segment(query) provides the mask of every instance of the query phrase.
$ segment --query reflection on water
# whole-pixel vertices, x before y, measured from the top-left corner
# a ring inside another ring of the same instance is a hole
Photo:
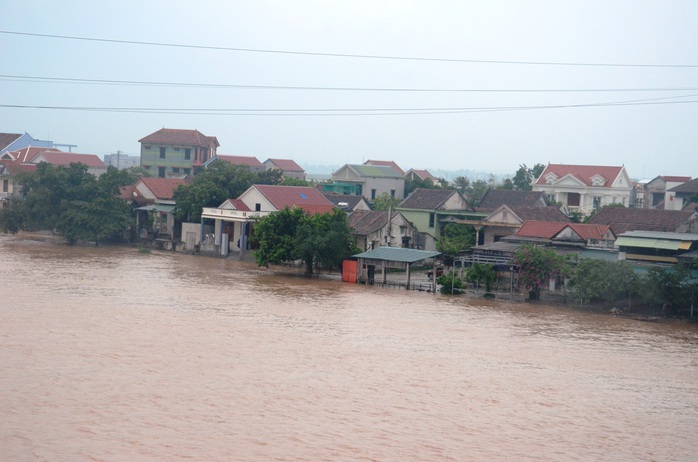
[[[165,253],[141,254],[130,248],[74,248],[0,235],[0,390],[0,442],[4,460],[390,460],[677,460],[696,460],[692,430],[698,427],[698,334],[695,325],[646,323],[552,307],[472,300],[297,277],[230,260]]]

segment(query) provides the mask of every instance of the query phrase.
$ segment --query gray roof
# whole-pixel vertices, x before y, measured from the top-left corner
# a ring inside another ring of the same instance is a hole
[[[400,262],[412,263],[426,259],[435,257],[442,254],[440,252],[428,251],[404,248],[396,247],[381,247],[358,254],[352,256],[358,258],[392,261]]]
[[[326,198],[333,204],[337,206],[342,202],[347,203],[348,210],[353,210],[360,201],[365,198],[361,195],[345,195],[333,193],[326,192],[319,189]]]
[[[686,193],[690,194],[698,192],[698,178],[689,181],[682,184],[669,189],[668,191],[673,192],[682,193]]]
[[[541,191],[536,192],[532,191],[508,190],[495,189],[489,188],[480,202],[477,208],[478,211],[493,211],[505,204],[511,208],[525,206],[523,207],[546,206],[545,193]]]
[[[429,210],[439,210],[448,199],[454,194],[459,194],[456,190],[431,189],[421,188],[417,188],[397,207],[402,208]]]
[[[679,240],[684,241],[698,241],[698,234],[683,233],[669,232],[657,232],[649,231],[636,230],[632,231],[628,231],[617,237],[635,237],[651,239]]]
[[[353,169],[362,177],[374,177],[393,178],[397,178],[401,179],[404,177],[392,167],[388,166],[370,165],[364,165],[350,164],[349,167]]]
[[[354,229],[356,235],[367,235],[380,229],[388,224],[388,211],[358,210],[348,216],[347,221],[348,225]]]

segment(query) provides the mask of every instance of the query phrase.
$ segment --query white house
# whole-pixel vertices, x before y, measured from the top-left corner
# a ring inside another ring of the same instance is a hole
[[[555,202],[564,204],[570,212],[579,212],[587,214],[604,206],[616,203],[626,206],[634,205],[631,200],[633,189],[633,184],[624,166],[600,166],[549,164],[538,178],[533,182],[532,187],[533,191],[543,191],[551,203]]]
[[[400,199],[404,198],[405,178],[397,171],[393,167],[380,165],[368,165],[346,164],[332,174],[333,185],[323,185],[323,191],[343,194],[362,195],[371,201],[385,193],[393,197]]]

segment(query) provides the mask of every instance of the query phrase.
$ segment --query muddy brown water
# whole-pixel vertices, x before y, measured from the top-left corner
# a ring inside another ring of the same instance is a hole
[[[178,461],[182,460],[291,461],[597,461],[698,461],[698,330],[695,324],[656,324],[550,307],[456,298],[283,275],[235,261],[168,253],[141,254],[130,248],[73,248],[30,237],[0,236],[0,461]]]

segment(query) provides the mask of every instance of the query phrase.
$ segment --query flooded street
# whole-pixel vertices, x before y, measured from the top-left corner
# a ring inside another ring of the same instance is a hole
[[[0,449],[3,461],[174,461],[185,460],[286,461],[445,461],[694,461],[698,459],[698,325],[685,323],[655,324],[549,307],[472,300],[282,275],[235,261],[167,253],[142,254],[131,248],[76,248],[0,234]]]

